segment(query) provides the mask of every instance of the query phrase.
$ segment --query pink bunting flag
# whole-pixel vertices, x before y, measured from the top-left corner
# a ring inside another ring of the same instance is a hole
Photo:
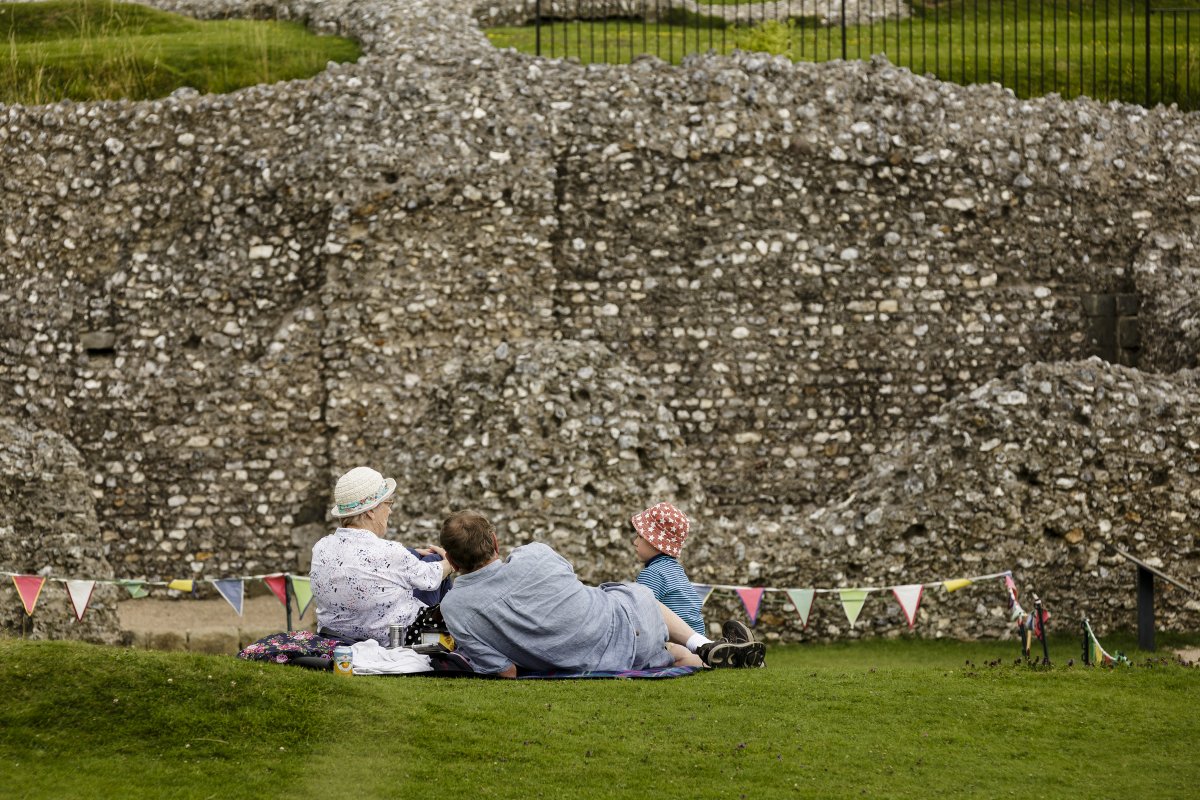
[[[40,594],[46,580],[44,577],[28,575],[14,575],[12,579],[22,600],[26,614],[32,616]]]
[[[265,577],[263,580],[280,602],[286,606],[288,604],[287,591],[287,577],[284,573]]]
[[[900,605],[906,617],[909,628],[914,627],[916,614],[918,610],[924,587],[920,584],[893,587],[893,593]]]
[[[807,628],[810,613],[815,593],[814,589],[790,589],[785,592],[795,607],[800,617],[803,627]]]
[[[710,585],[693,583],[692,586],[699,599],[701,608],[706,603],[714,588]]]
[[[77,620],[81,621],[86,611],[93,593],[96,581],[92,580],[66,580],[66,586]]]
[[[736,591],[742,602],[746,611],[752,626],[756,624],[756,620],[764,590],[763,588],[737,588]]]

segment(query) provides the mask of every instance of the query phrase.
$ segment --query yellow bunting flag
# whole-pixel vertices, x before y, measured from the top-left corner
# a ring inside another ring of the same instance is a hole
[[[168,584],[167,588],[171,590],[175,590],[183,592],[192,592],[194,588],[194,580],[177,579],[172,581]]]
[[[953,592],[971,585],[974,582],[970,579],[955,579],[944,581],[943,585],[947,592]]]
[[[843,607],[852,628],[855,626],[856,621],[860,614],[870,590],[868,589],[843,589],[838,591]]]

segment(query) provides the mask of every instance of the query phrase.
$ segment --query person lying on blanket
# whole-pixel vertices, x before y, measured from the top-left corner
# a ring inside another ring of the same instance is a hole
[[[476,672],[516,678],[518,670],[585,672],[633,670],[672,666],[751,667],[763,665],[765,649],[740,622],[730,620],[723,630],[724,637],[714,641],[698,633],[654,597],[644,585],[609,582],[593,588],[579,581],[570,563],[546,544],[533,543],[517,547],[501,560],[496,530],[483,515],[469,510],[452,514],[442,523],[440,541],[450,563],[460,573],[453,589],[441,600],[442,615],[460,653],[468,659]]]
[[[453,570],[439,546],[414,550],[385,538],[396,481],[366,466],[352,469],[340,477],[335,488],[335,505],[329,512],[340,524],[336,531],[320,539],[313,547],[310,575],[319,631],[324,635],[356,641],[373,639],[386,646],[390,623],[410,627],[424,608],[438,604],[451,585],[448,575]]]

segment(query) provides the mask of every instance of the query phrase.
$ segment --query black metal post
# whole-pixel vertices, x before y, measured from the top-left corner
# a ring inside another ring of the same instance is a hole
[[[1150,571],[1139,565],[1137,569],[1137,598],[1138,640],[1139,648],[1152,653],[1155,649],[1154,634],[1155,615],[1154,610],[1154,576]]]
[[[1150,108],[1151,82],[1151,65],[1152,61],[1151,46],[1151,0],[1145,0],[1145,107]]]
[[[847,34],[846,23],[845,0],[841,0],[840,6],[841,20],[841,57],[843,61],[847,60]]]
[[[1090,638],[1088,632],[1088,623],[1086,617],[1081,621],[1082,637],[1082,656],[1081,661],[1084,666],[1090,665]]]
[[[541,56],[541,0],[536,0],[535,5],[535,55]],[[290,631],[290,623],[289,628]]]
[[[286,630],[290,632],[292,629],[292,596],[293,596],[290,579],[289,575],[284,575],[285,581],[285,598],[286,620]]]

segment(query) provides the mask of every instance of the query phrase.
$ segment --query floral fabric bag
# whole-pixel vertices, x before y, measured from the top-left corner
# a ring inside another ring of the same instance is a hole
[[[274,634],[252,643],[239,652],[238,657],[245,660],[267,661],[284,664],[301,663],[305,666],[312,666],[310,659],[320,659],[327,663],[332,664],[333,648],[339,644],[338,640],[322,636],[309,631],[299,630]],[[298,659],[306,659],[299,663]]]

